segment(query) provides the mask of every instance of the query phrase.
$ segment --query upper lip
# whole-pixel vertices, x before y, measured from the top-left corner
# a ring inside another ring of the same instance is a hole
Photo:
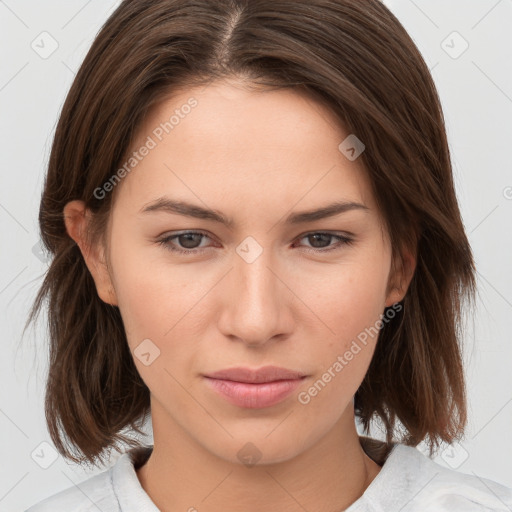
[[[249,383],[263,383],[284,380],[299,379],[307,376],[304,373],[275,366],[266,366],[256,369],[252,369],[245,367],[240,367],[230,368],[210,373],[204,376],[211,378]]]

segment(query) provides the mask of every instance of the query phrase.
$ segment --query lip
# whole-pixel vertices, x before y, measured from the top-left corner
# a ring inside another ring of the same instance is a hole
[[[278,404],[287,398],[302,382],[308,376],[300,372],[274,366],[267,366],[256,370],[248,368],[232,368],[205,375],[205,380],[211,388],[232,404],[245,408],[263,408]]]
[[[245,383],[264,383],[282,380],[293,380],[300,379],[306,376],[304,373],[275,366],[266,366],[257,369],[253,369],[246,367],[238,367],[226,369],[207,374],[206,377],[216,379],[233,381]]]

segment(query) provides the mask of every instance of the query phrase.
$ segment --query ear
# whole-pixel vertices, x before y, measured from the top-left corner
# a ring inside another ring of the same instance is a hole
[[[409,249],[404,249],[402,252],[402,259],[398,254],[393,262],[391,269],[385,306],[389,307],[403,299],[407,291],[415,271],[417,262],[416,257]]]
[[[100,243],[90,244],[87,238],[88,227],[91,217],[91,212],[86,208],[84,201],[74,200],[66,204],[63,211],[65,226],[68,234],[78,245],[95,283],[98,295],[102,301],[108,304],[117,305],[117,298],[115,292],[106,262],[104,245]]]

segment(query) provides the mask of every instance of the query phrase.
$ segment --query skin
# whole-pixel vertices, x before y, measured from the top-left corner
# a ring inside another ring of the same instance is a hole
[[[108,227],[108,247],[87,244],[83,235],[89,217],[82,201],[71,201],[64,210],[68,234],[79,244],[101,299],[120,308],[131,352],[148,337],[161,353],[148,367],[134,356],[138,371],[151,392],[154,451],[146,464],[136,472],[142,486],[160,510],[243,511],[338,511],[349,506],[362,495],[381,468],[362,451],[354,419],[353,398],[370,364],[378,336],[369,337],[367,344],[306,406],[296,399],[301,391],[308,390],[351,344],[359,334],[377,322],[385,308],[403,299],[417,263],[411,254],[404,254],[405,266],[392,275],[391,247],[360,159],[349,161],[337,147],[348,135],[324,105],[292,90],[248,91],[241,82],[230,81],[179,91],[152,110],[139,130],[133,149],[139,148],[156,127],[194,96],[198,103],[117,186],[114,206]],[[298,390],[278,405],[261,409],[248,409],[234,406],[208,387],[202,374],[234,366],[262,367],[268,363],[308,373]],[[139,213],[144,206],[163,195],[220,211],[235,222],[231,229],[211,220],[196,219],[166,212]],[[339,199],[363,203],[369,210],[352,210],[336,216],[298,225],[282,223],[289,213],[319,208]],[[202,230],[208,236],[169,242],[174,248],[204,249],[202,253],[180,255],[157,243],[159,239],[184,230]],[[263,251],[251,264],[238,255],[237,247],[250,235]],[[242,463],[236,453],[250,441],[262,456],[252,468]],[[305,235],[326,231],[353,236],[354,244],[340,245],[336,236],[317,241]]]

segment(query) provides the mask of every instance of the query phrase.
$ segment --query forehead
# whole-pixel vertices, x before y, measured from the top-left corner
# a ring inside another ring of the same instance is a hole
[[[220,82],[204,86],[174,91],[172,95],[154,106],[138,129],[131,151],[137,152],[145,145],[151,148],[121,183],[126,199],[139,205],[152,200],[166,192],[184,199],[203,200],[216,205],[231,204],[245,208],[279,204],[292,205],[300,201],[300,210],[342,199],[363,202],[371,207],[373,203],[365,170],[359,158],[351,162],[340,150],[339,145],[350,135],[329,108],[303,93],[293,89],[251,90],[237,83]]]

